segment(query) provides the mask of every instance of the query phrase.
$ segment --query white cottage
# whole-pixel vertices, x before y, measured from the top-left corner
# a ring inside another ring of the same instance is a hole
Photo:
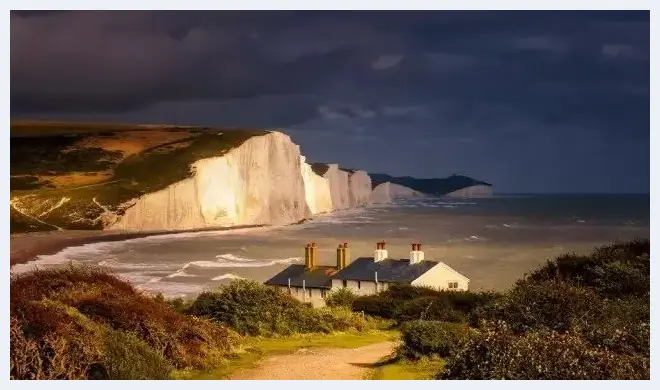
[[[348,244],[339,245],[337,252],[336,266],[318,266],[318,248],[315,243],[309,244],[305,247],[305,265],[291,265],[264,283],[278,290],[287,292],[301,301],[310,303],[316,307],[325,305],[324,299],[330,291],[347,288],[359,295],[374,294],[387,289],[394,284],[404,284],[427,287],[441,290],[468,291],[469,279],[442,262],[438,261],[426,260],[420,244],[413,244],[409,258],[403,259],[389,258],[384,242],[378,242],[373,257],[361,257],[351,262]]]

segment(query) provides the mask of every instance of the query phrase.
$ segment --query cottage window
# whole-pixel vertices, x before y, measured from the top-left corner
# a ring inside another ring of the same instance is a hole
[[[321,290],[321,296],[322,298],[326,298],[326,290]]]
[[[357,284],[358,289],[361,289],[361,280],[360,282],[358,279]]]
[[[347,280],[343,280],[342,283],[343,287],[346,288],[347,286]]]
[[[448,283],[448,285],[449,289],[457,289],[458,287],[458,282],[452,282]]]
[[[310,289],[308,289],[308,295],[311,299],[312,295],[312,290]]]

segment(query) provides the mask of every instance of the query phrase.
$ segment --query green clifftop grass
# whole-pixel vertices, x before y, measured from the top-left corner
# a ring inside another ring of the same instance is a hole
[[[128,200],[165,188],[169,185],[191,176],[191,165],[200,159],[221,156],[253,137],[268,134],[266,130],[246,129],[217,129],[167,126],[146,126],[103,124],[74,124],[43,122],[17,122],[11,124],[10,152],[11,196],[12,200],[11,232],[52,230],[58,227],[65,229],[102,229],[103,223],[99,217],[104,207],[113,212],[121,213],[120,205]]]

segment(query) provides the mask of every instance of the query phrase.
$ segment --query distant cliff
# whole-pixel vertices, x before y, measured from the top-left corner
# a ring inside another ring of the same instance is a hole
[[[455,197],[462,196],[466,197],[475,196],[487,196],[492,195],[492,185],[483,181],[479,181],[469,177],[460,175],[454,175],[444,178],[420,179],[407,176],[403,177],[395,177],[385,174],[370,174],[372,182],[372,187],[375,188],[380,184],[388,182],[400,185],[426,194],[438,196],[451,196]]]

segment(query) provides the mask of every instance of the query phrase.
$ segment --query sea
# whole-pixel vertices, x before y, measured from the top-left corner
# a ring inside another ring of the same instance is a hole
[[[649,195],[529,195],[513,194],[480,199],[427,198],[396,201],[392,204],[376,205],[316,216],[306,223],[286,226],[253,228],[227,231],[168,234],[115,242],[102,242],[67,248],[53,255],[41,256],[34,261],[12,267],[11,273],[27,272],[35,268],[60,267],[73,263],[102,267],[133,283],[138,289],[171,297],[191,298],[203,291],[215,289],[237,279],[265,281],[291,264],[303,264],[305,244],[315,242],[319,248],[319,264],[334,265],[337,245],[348,242],[351,257],[372,256],[377,242],[385,240],[390,258],[409,258],[410,243],[421,243],[426,259],[442,261],[469,278],[471,290],[505,290],[525,274],[563,253],[587,254],[598,246],[636,238],[650,238]]]

